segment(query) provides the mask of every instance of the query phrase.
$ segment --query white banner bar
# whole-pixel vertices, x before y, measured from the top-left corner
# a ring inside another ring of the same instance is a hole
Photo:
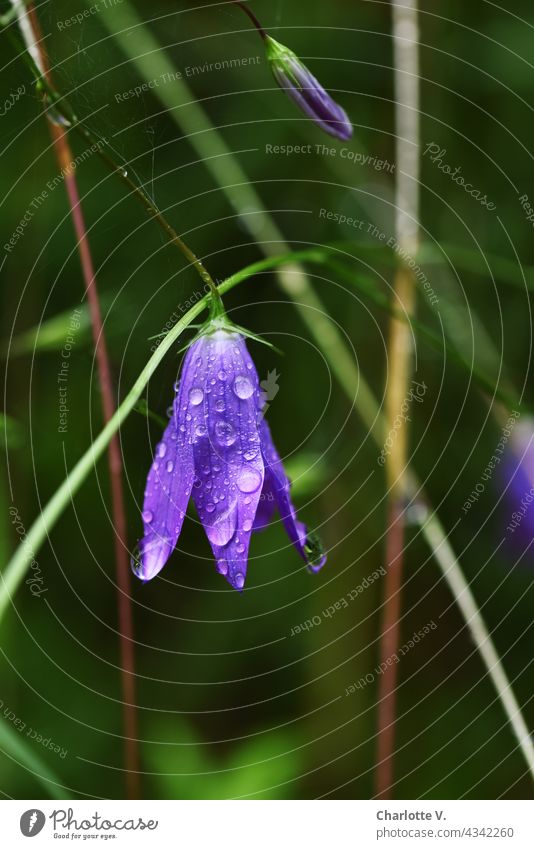
[[[64,845],[67,841],[85,845],[143,846],[204,847],[208,849],[285,849],[292,846],[319,849],[336,847],[366,849],[371,846],[419,849],[487,846],[514,849],[530,849],[534,846],[533,801],[402,801],[388,802],[366,801],[100,801],[10,801],[0,802],[1,847],[29,846],[28,839],[36,838],[35,846]]]

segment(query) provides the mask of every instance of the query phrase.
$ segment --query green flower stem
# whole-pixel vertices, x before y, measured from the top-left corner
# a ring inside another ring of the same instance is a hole
[[[162,340],[119,407],[92,444],[76,464],[42,511],[31,527],[2,573],[2,584],[0,588],[0,622],[14,594],[24,578],[29,565],[56,522],[86,478],[91,472],[112,438],[132,411],[136,408],[139,398],[158,366],[186,328],[210,305],[212,295],[208,294],[198,301],[176,324]],[[294,254],[289,254],[260,261],[246,267],[220,284],[219,289],[223,294],[262,271],[273,269],[284,263],[288,265],[294,262]],[[309,251],[301,251],[298,255],[301,260],[320,261],[321,257],[326,258],[327,253],[313,249]],[[323,343],[328,347],[328,328],[331,323],[322,316],[326,338]],[[343,364],[338,364],[340,380],[344,375]],[[309,326],[314,328],[316,319],[312,317]]]
[[[184,80],[178,79],[171,84],[154,89],[154,94],[167,109],[171,118],[186,137],[261,249],[268,256],[287,252],[289,247],[238,160],[191,91]],[[315,293],[301,265],[294,262],[279,269],[278,278],[281,288],[293,300],[301,318],[310,330],[311,335],[324,352],[333,371],[351,401],[355,399],[360,417],[381,448],[384,429],[380,407],[335,325],[325,317],[326,312],[321,301]],[[436,514],[431,511],[431,520],[422,519],[423,511],[416,511],[416,518],[422,534],[432,551],[453,596],[465,618],[466,624],[483,661],[533,776],[534,772],[534,753],[531,739],[519,733],[517,717],[522,717],[506,674],[489,636],[485,641],[486,625],[474,598],[472,615],[467,616],[459,593],[468,586],[460,565],[455,556],[447,566],[440,553],[450,546],[447,535]],[[139,73],[147,80],[175,72],[174,65],[163,48],[128,1],[124,0],[100,20]],[[414,473],[409,468],[404,478],[407,496],[422,498],[422,487]],[[493,648],[495,662],[489,662],[487,645]],[[315,317],[323,317],[325,321],[317,322]]]
[[[205,296],[186,313],[169,333],[165,336],[113,417],[75,466],[36,520],[2,574],[2,585],[0,589],[0,622],[15,592],[22,581],[30,563],[55,523],[107,447],[108,443],[137,404],[144,389],[160,363],[182,333],[209,304],[210,296]],[[534,747],[519,706],[478,607],[437,515],[429,511],[415,510],[415,517],[463,615],[472,638],[485,664],[531,772],[534,778]],[[222,294],[263,271],[274,270],[283,264],[293,267],[297,256],[301,261],[318,262],[323,251],[315,249],[264,259],[246,267],[224,281],[219,287]],[[358,402],[360,415],[380,447],[383,428],[383,417],[370,389],[363,381],[358,390]],[[348,354],[342,362],[331,361],[331,365],[342,385],[350,392],[358,385],[350,373],[356,368]],[[409,469],[406,476],[406,496],[412,500],[421,499],[421,484]],[[336,339],[330,346],[328,339],[320,341],[328,357],[337,350]],[[308,324],[312,331],[315,326],[313,316]],[[325,319],[326,325],[333,325]]]
[[[142,393],[160,363],[185,330],[211,304],[211,294],[207,294],[190,309],[162,339],[160,343],[121,404],[89,448],[76,464],[42,511],[22,540],[15,553],[1,574],[2,583],[0,587],[0,623],[13,596],[23,579],[30,564],[56,522],[106,449],[110,441],[137,404]],[[282,258],[274,258],[247,267],[221,284],[219,288],[223,294],[253,276],[261,265],[263,270],[280,263]]]
[[[177,79],[171,84],[154,89],[154,94],[169,111],[169,115],[188,139],[214,180],[218,184],[262,251],[268,255],[284,253],[289,249],[283,235],[269,214],[238,160],[199,103],[195,99],[184,80]],[[469,588],[459,563],[454,556],[447,566],[439,552],[451,548],[446,533],[435,512],[423,520],[418,510],[415,518],[464,617],[471,636],[483,661],[533,776],[534,772],[534,752],[531,740],[519,734],[517,716],[525,724],[504,669],[489,635],[484,646],[485,623],[474,599],[472,615],[467,616],[460,597],[463,587]],[[127,0],[115,6],[101,20],[117,44],[143,77],[149,80],[176,70],[162,47]],[[336,328],[330,322],[329,344],[325,352],[341,385],[352,401],[358,389],[357,408],[364,423],[381,446],[383,429],[379,405]],[[279,282],[282,289],[294,300],[296,308],[321,348],[324,340],[318,338],[313,321],[306,318],[308,307],[319,307],[323,315],[324,309],[320,300],[315,294],[301,266],[297,262],[279,269]],[[421,483],[409,469],[405,479],[408,498],[421,492]],[[487,646],[492,646],[496,662],[489,662]],[[330,355],[340,353],[340,358],[330,361]],[[245,214],[245,210],[255,210],[254,214]],[[86,8],[91,4],[85,0]]]
[[[32,560],[43,543],[47,538],[52,528],[83,482],[91,472],[112,438],[135,406],[147,384],[165,355],[188,326],[209,304],[210,296],[206,295],[185,314],[162,340],[144,368],[124,400],[89,448],[76,464],[27,532],[2,574],[2,584],[0,588],[0,622],[15,592],[21,583]]]

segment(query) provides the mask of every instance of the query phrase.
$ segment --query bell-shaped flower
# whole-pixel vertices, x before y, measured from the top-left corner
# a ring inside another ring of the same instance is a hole
[[[212,322],[189,348],[185,357],[169,422],[157,449],[147,480],[142,514],[144,534],[132,566],[136,575],[146,582],[157,575],[166,563],[177,544],[189,500],[192,495],[197,512],[212,548],[218,570],[235,589],[242,590],[245,584],[248,554],[252,532],[266,526],[277,506],[289,538],[311,571],[319,571],[326,559],[316,538],[297,518],[290,496],[290,484],[262,413],[264,394],[260,388],[256,370],[241,333],[225,321]]]

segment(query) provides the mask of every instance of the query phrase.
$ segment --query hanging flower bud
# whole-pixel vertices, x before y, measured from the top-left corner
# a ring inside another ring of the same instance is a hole
[[[165,565],[176,545],[191,494],[213,552],[218,570],[237,591],[244,588],[251,534],[268,524],[276,504],[291,542],[312,571],[319,571],[326,559],[316,538],[297,518],[290,496],[290,485],[262,414],[265,401],[254,365],[242,335],[225,320],[211,322],[207,329],[190,347],[186,355],[174,401],[171,419],[157,448],[146,486],[143,509],[144,536],[140,543],[138,556],[132,564],[135,574],[146,581],[154,577]]]
[[[299,107],[308,116],[322,129],[330,135],[345,141],[352,137],[352,126],[346,113],[330,96],[293,51],[278,42],[266,34],[264,39],[269,63],[276,81],[279,85]]]

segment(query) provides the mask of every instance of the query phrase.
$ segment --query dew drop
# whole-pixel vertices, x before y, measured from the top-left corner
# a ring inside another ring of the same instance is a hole
[[[242,544],[244,543],[240,543],[236,545],[236,551],[241,554],[245,551],[245,546]]]
[[[237,483],[240,490],[245,493],[251,493],[256,491],[260,486],[262,482],[262,477],[260,473],[254,469],[249,468],[247,469],[243,469],[238,478]]]
[[[224,575],[225,577],[228,573],[228,564],[226,560],[220,560],[217,564],[217,568],[220,574]]]
[[[161,442],[158,447],[157,452],[158,456],[162,459],[165,455],[167,450],[167,445],[163,442]]]
[[[143,521],[147,523],[151,523],[153,520],[153,514],[150,510],[147,510],[143,511],[142,516]]]
[[[195,387],[190,390],[189,397],[190,402],[193,406],[197,406],[202,403],[204,396],[203,390],[197,387]]]
[[[206,505],[206,511],[209,513],[213,513],[213,512],[215,509],[215,507],[213,503],[210,503]]]
[[[221,420],[215,423],[215,435],[220,445],[228,447],[234,444],[237,438],[235,429],[231,423]]]
[[[242,589],[244,587],[245,581],[245,576],[241,573],[236,573],[234,580],[235,585],[238,589]]]
[[[254,389],[252,383],[248,377],[244,375],[240,375],[235,378],[233,387],[235,393],[240,399],[245,400],[251,397],[253,393]]]
[[[244,532],[248,532],[251,530],[252,526],[252,522],[249,520],[245,520],[243,523],[243,530]]]
[[[253,449],[250,449],[243,453],[246,460],[250,461],[256,458],[257,454],[258,454],[257,450]]]
[[[169,474],[170,473],[172,472],[174,468],[174,464],[172,460],[169,460],[166,465],[166,470]]]
[[[224,400],[220,399],[216,401],[215,408],[218,412],[223,412],[225,409],[225,404]]]
[[[207,431],[206,427],[202,424],[198,424],[195,430],[196,435],[200,437],[205,435]]]
[[[223,370],[219,370],[217,377],[218,375],[219,380],[223,381],[226,380],[227,375],[226,374]]]

